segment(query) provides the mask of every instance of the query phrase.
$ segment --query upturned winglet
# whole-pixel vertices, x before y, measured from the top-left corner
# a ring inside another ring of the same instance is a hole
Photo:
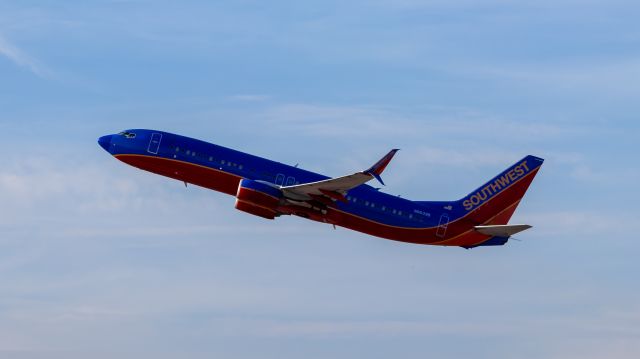
[[[399,149],[393,149],[377,162],[370,168],[363,172],[370,175],[377,179],[382,185],[385,185],[381,177],[382,172],[383,172],[394,156]]]

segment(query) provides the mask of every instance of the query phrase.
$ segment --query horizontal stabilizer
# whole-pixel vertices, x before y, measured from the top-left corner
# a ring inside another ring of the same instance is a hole
[[[476,231],[483,234],[492,236],[505,237],[509,237],[515,234],[525,230],[531,228],[532,226],[524,224],[515,224],[511,225],[490,225],[476,226],[474,227]]]

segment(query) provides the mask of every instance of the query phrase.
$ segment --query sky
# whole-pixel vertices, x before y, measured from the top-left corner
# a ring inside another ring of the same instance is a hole
[[[545,0],[527,3],[500,0],[234,1],[8,1],[0,2],[0,334],[0,356],[16,358],[212,358],[390,358],[636,358],[640,356],[639,220],[640,52],[640,5],[635,1]],[[391,148],[402,149],[385,172],[386,192],[417,200],[457,200],[528,153],[547,159],[511,222],[534,225],[503,247],[464,249],[398,243],[297,218],[260,219],[233,209],[235,198],[133,169],[108,156],[96,143],[97,137],[130,128],[152,128],[186,135],[337,177],[366,168]]]

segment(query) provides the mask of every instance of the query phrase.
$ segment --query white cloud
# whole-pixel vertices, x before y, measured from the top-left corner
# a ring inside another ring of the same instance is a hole
[[[624,240],[631,233],[635,232],[636,223],[636,219],[633,213],[627,214],[623,213],[613,214],[602,211],[598,212],[587,210],[582,211],[578,210],[554,211],[550,211],[541,212],[529,212],[525,215],[519,214],[536,227],[536,234],[542,236],[552,236],[560,238],[573,239],[580,241],[586,237],[590,238],[606,236],[607,237],[615,236]]]
[[[457,71],[462,71],[471,75],[481,75],[488,76],[498,79],[505,79],[515,86],[532,86],[542,89],[547,93],[563,93],[570,96],[589,94],[598,94],[597,101],[609,98],[635,96],[640,89],[636,80],[640,74],[640,58],[615,58],[611,59],[589,58],[581,58],[572,62],[558,61],[553,64],[515,64],[503,63],[498,66],[491,64],[484,65],[464,64],[455,67]]]
[[[284,336],[305,337],[312,336],[341,336],[345,335],[388,336],[418,337],[428,335],[456,334],[461,335],[475,335],[479,333],[487,335],[505,334],[514,328],[497,325],[487,326],[486,324],[469,322],[465,323],[448,324],[436,321],[413,320],[415,321],[394,320],[379,321],[375,320],[343,321],[307,320],[309,321],[258,321],[251,323],[257,335],[273,337]]]
[[[424,166],[436,165],[440,166],[463,167],[468,168],[472,167],[495,166],[504,166],[504,168],[519,159],[514,153],[508,151],[488,148],[472,149],[463,150],[459,149],[441,148],[426,146],[420,146],[412,150],[409,161],[411,165]]]
[[[263,102],[268,100],[271,99],[271,96],[262,94],[240,94],[236,95],[230,96],[227,98],[232,101],[247,102]]]
[[[85,163],[70,164],[40,157],[22,158],[20,163],[6,164],[0,172],[0,192],[6,204],[15,209],[23,208],[30,209],[47,202],[60,201],[73,204],[76,208],[87,209],[89,205],[94,208],[107,209],[121,208],[130,204],[121,201],[131,199],[131,194],[140,190],[140,184],[128,177],[109,176],[107,171],[95,164]]]
[[[48,78],[52,76],[51,71],[44,65],[15,46],[0,33],[0,55],[2,55],[17,65],[27,69],[39,77]]]
[[[349,106],[340,106],[291,103],[267,107],[259,117],[266,119],[281,131],[283,127],[288,132],[295,132],[305,135],[329,137],[371,137],[376,138],[397,136],[414,141],[419,137],[426,141],[437,139],[441,142],[443,136],[456,136],[456,138],[466,138],[471,137],[479,142],[485,143],[489,140],[541,140],[568,135],[585,133],[588,129],[568,125],[564,126],[549,122],[539,121],[519,121],[500,118],[496,115],[460,108],[425,107],[400,109],[392,107],[359,105]]]
[[[572,177],[585,182],[606,185],[619,186],[623,183],[633,185],[640,182],[640,169],[634,167],[622,168],[619,169],[614,172],[608,171],[598,171],[584,163],[579,163],[571,172]]]

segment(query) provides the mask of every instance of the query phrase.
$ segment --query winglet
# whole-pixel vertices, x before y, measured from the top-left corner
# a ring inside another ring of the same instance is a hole
[[[400,149],[393,149],[370,168],[363,172],[370,175],[377,179],[382,185],[385,185],[381,177],[380,176],[387,166],[396,153]]]

